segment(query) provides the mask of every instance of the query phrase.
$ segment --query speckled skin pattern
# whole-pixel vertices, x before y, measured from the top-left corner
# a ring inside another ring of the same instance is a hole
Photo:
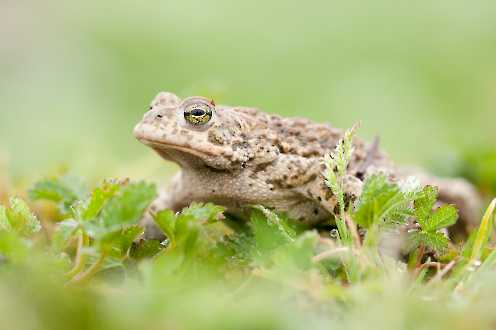
[[[155,150],[164,159],[177,163],[182,169],[175,177],[167,190],[163,191],[152,206],[153,211],[169,208],[177,211],[195,201],[216,203],[227,207],[229,212],[242,216],[247,206],[259,204],[287,214],[291,217],[311,225],[328,221],[336,211],[336,199],[325,185],[323,175],[323,156],[332,151],[345,132],[326,124],[314,123],[308,120],[299,118],[285,118],[265,113],[249,107],[215,105],[211,100],[200,97],[192,97],[182,100],[172,93],[162,92],[156,96],[142,121],[135,127],[134,134],[139,141]],[[355,137],[353,155],[345,182],[348,201],[355,199],[360,195],[364,179],[373,173],[384,172],[394,180],[411,175],[411,171],[397,169],[385,154],[379,151],[376,143],[368,144]],[[418,172],[423,183],[436,184],[440,189],[440,197],[443,201],[457,204],[466,225],[477,220],[477,195],[472,186],[460,179],[440,179]],[[206,125],[192,125],[184,119],[184,107],[195,102],[209,102],[214,110],[211,120]]]

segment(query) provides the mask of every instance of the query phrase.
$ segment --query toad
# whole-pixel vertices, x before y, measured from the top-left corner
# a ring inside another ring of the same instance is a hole
[[[324,169],[323,156],[332,152],[345,133],[342,129],[300,118],[286,118],[266,113],[252,107],[216,105],[211,99],[203,97],[189,97],[182,100],[173,93],[161,92],[153,100],[148,111],[134,129],[134,134],[138,140],[155,151],[164,159],[178,164],[182,169],[173,179],[168,189],[161,192],[158,199],[151,206],[152,212],[166,208],[178,211],[194,202],[212,202],[226,207],[228,212],[241,216],[251,205],[262,205],[309,225],[329,222],[335,214],[337,201],[326,184],[322,173]],[[372,174],[382,172],[395,179],[405,178],[413,172],[395,166],[386,154],[379,150],[377,143],[367,143],[357,137],[353,142],[354,148],[345,179],[347,198],[352,200],[359,197],[364,180]],[[476,224],[479,210],[477,193],[471,184],[462,179],[438,178],[418,170],[414,174],[424,183],[439,187],[439,197],[442,202],[455,204],[460,209],[461,225],[466,231]]]

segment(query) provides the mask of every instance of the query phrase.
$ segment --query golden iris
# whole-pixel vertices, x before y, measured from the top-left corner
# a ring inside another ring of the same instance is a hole
[[[184,117],[186,121],[193,125],[205,125],[211,120],[212,116],[212,110],[210,106],[202,103],[197,103],[199,104],[194,104],[187,107],[184,111]]]

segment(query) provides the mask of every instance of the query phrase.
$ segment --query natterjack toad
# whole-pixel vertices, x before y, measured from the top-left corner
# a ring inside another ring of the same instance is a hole
[[[287,214],[292,218],[312,225],[330,221],[336,209],[336,199],[325,184],[323,176],[323,157],[332,151],[343,136],[344,130],[298,118],[285,118],[265,113],[249,107],[216,105],[212,100],[202,97],[190,97],[182,100],[172,93],[162,92],[156,96],[144,118],[135,128],[134,133],[137,139],[154,150],[165,159],[177,163],[182,169],[173,180],[169,188],[162,193],[152,206],[153,211],[167,208],[178,211],[192,202],[212,202],[226,207],[230,213],[242,215],[246,207],[259,204]],[[386,155],[379,151],[376,143],[368,144],[355,138],[353,155],[347,172],[346,187],[348,197],[353,199],[359,196],[364,179],[369,175],[380,171],[398,179],[407,176],[406,172],[395,167]],[[463,226],[469,226],[476,221],[478,201],[477,194],[471,185],[460,179],[442,179],[423,174],[417,174],[423,184],[432,184],[439,187],[441,201],[455,204],[460,208]]]

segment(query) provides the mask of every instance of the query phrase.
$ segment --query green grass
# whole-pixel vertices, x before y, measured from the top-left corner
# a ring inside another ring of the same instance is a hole
[[[0,321],[10,329],[306,329],[326,329],[334,327],[342,329],[431,329],[492,329],[496,323],[494,296],[496,292],[496,253],[493,230],[496,212],[496,199],[490,204],[478,228],[463,245],[454,245],[440,230],[456,223],[457,211],[453,206],[433,207],[437,199],[437,190],[431,186],[422,187],[412,181],[394,184],[381,175],[368,177],[361,197],[354,203],[341,206],[339,229],[319,231],[302,227],[286,217],[260,206],[254,207],[247,222],[232,220],[222,207],[209,204],[194,204],[177,214],[165,209],[154,215],[155,222],[167,238],[163,241],[142,239],[143,230],[137,223],[146,208],[156,196],[155,185],[127,180],[108,180],[90,190],[80,181],[68,176],[48,178],[37,183],[29,190],[30,209],[23,199],[13,197],[0,208]],[[347,164],[352,151],[352,131],[327,160],[327,182],[335,195],[343,195],[341,164]]]

